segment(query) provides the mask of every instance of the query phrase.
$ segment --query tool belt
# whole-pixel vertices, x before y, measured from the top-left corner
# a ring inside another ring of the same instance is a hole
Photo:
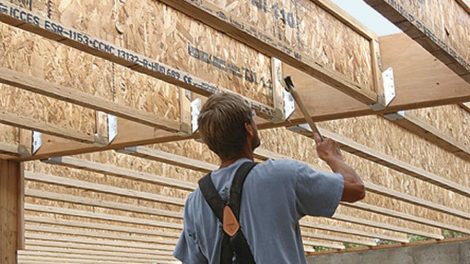
[[[211,180],[210,173],[201,179],[198,183],[201,191],[205,199],[216,216],[223,225],[223,236],[221,248],[221,253],[220,264],[231,264],[235,263],[246,264],[256,264],[248,244],[241,230],[239,222],[239,218],[241,199],[242,190],[245,179],[251,170],[258,163],[250,162],[245,162],[237,170],[232,183],[230,191],[230,199],[226,202],[222,199]],[[233,261],[235,256],[235,262]]]

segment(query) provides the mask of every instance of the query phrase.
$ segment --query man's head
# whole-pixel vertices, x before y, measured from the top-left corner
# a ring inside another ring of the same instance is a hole
[[[248,151],[252,151],[261,144],[254,121],[254,113],[246,101],[241,97],[235,94],[227,93],[219,93],[210,97],[201,110],[198,120],[199,131],[203,140],[209,147],[213,151],[223,160],[236,158]]]

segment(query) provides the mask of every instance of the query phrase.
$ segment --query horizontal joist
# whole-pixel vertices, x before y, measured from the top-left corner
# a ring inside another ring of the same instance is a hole
[[[104,263],[108,262],[129,263],[128,260],[122,258],[118,256],[115,257],[111,256],[89,256],[81,254],[66,253],[52,252],[43,252],[27,250],[19,250],[18,255],[19,261],[28,259],[30,256],[32,261],[37,257],[41,258],[46,256],[51,261],[57,261],[54,263],[59,263],[62,261],[66,261],[62,263],[72,260],[76,260],[76,263],[98,263],[102,262]],[[154,263],[155,261],[140,259],[135,259],[131,261],[134,263]],[[171,256],[160,256],[159,259],[172,260],[176,260]]]
[[[16,144],[0,143],[0,155],[13,156],[11,157],[21,156],[20,145]]]
[[[377,100],[377,96],[374,92],[367,90],[364,86],[350,80],[338,72],[327,69],[322,63],[311,58],[301,52],[286,44],[281,42],[250,25],[233,17],[225,11],[210,2],[205,0],[196,1],[179,1],[163,0],[164,3],[218,30],[223,32],[236,39],[271,57],[276,57],[296,68],[354,98],[359,101],[368,105],[374,104]],[[331,8],[332,5],[328,5],[330,13],[334,12]],[[324,7],[327,1],[321,1]],[[347,21],[347,17],[343,16],[342,19]]]
[[[25,189],[25,195],[27,196],[39,198],[66,202],[99,207],[142,213],[150,214],[181,219],[183,218],[182,212],[178,212],[166,210],[156,209],[139,206],[128,205],[128,204],[114,202],[110,204],[106,201],[99,201],[95,199],[63,194],[31,189]],[[119,231],[126,231],[136,233],[140,233],[142,232],[150,234],[173,237],[178,235],[178,233],[170,232],[149,231],[148,229],[136,229],[128,227],[121,227],[113,225],[105,225],[87,222],[83,222],[67,220],[52,219],[26,215],[24,220],[32,222],[57,224],[67,226],[86,227],[106,230]],[[350,239],[331,236],[325,236],[318,234],[310,233],[308,234],[302,234],[306,237],[341,242],[369,245],[374,242],[357,239]],[[103,218],[99,215],[94,217],[96,219],[110,219],[106,214]],[[354,233],[354,229],[350,231]]]
[[[177,155],[170,153],[146,147],[132,147],[126,148],[122,150],[118,150],[118,152],[124,153],[135,156],[169,164],[189,169],[203,172],[207,173],[213,170],[216,170],[219,166],[206,162],[188,158],[183,156]]]
[[[421,217],[412,215],[397,211],[369,204],[362,202],[356,202],[354,203],[342,203],[343,206],[345,206],[359,209],[380,214],[398,218],[409,221],[430,226],[437,228],[441,228],[462,233],[466,234],[470,234],[470,229],[464,228],[443,223],[431,220]]]
[[[0,21],[10,25],[39,35],[49,39],[115,63],[161,80],[206,96],[221,91],[231,92],[229,90],[203,80],[190,74],[169,66],[137,53],[117,46],[108,42],[97,38],[75,29],[67,27],[58,22],[43,17],[28,10],[16,6],[5,0],[0,0]],[[274,117],[274,110],[273,108],[247,98],[245,98],[257,112],[261,116],[270,119]],[[13,15],[21,12],[24,16],[17,16]],[[34,17],[34,23],[26,18]]]
[[[406,194],[393,190],[389,189],[385,187],[368,182],[365,182],[365,186],[367,190],[392,198],[402,201],[427,208],[429,209],[438,211],[442,213],[451,215],[459,217],[466,219],[470,219],[470,213],[466,212],[439,204],[432,202],[410,195]]]
[[[339,226],[333,226],[316,223],[305,218],[300,221],[300,227],[311,228],[328,231],[336,232],[345,234],[350,235],[356,235],[366,237],[391,241],[402,243],[407,243],[410,241],[407,239],[402,237],[392,236],[377,233],[373,232],[359,230],[351,228],[346,228]]]
[[[467,161],[470,161],[470,148],[452,137],[442,132],[438,129],[412,114],[411,112],[401,111],[396,113],[392,114],[385,115],[385,117],[394,123],[417,135],[446,150]]]
[[[142,172],[140,172],[120,167],[85,160],[72,157],[56,157],[43,161],[50,164],[61,165],[74,168],[100,173],[122,177],[134,180],[138,180],[165,186],[177,188],[184,190],[191,191],[195,189],[196,185],[192,183],[180,180],[160,176],[153,174]]]
[[[147,243],[167,245],[176,245],[177,238],[162,238],[157,236],[149,235],[143,236],[128,232],[127,233],[119,232],[119,234],[116,232],[111,233],[108,231],[100,231],[89,229],[78,228],[70,227],[64,227],[52,226],[40,225],[29,223],[25,223],[25,230],[28,231],[40,232],[61,234],[68,235],[74,235],[87,237],[102,238],[117,240],[122,240]]]
[[[345,249],[345,246],[341,244],[330,243],[319,241],[315,241],[303,240],[302,242],[304,246],[320,247],[324,247],[329,248],[343,250],[341,249]]]
[[[25,219],[26,223],[37,223],[54,225],[58,225],[68,227],[73,227],[91,229],[119,232],[134,234],[155,236],[172,238],[176,239],[180,236],[180,232],[165,231],[161,231],[153,229],[136,228],[127,226],[116,225],[96,223],[88,221],[86,222],[82,221],[66,220],[54,218],[50,218],[31,215],[25,215]]]
[[[170,254],[173,252],[170,250],[142,249],[136,248],[132,248],[112,246],[101,245],[89,244],[73,242],[60,241],[48,240],[30,239],[26,239],[25,243],[27,249],[29,245],[30,246],[40,246],[56,248],[61,248],[83,250],[94,250],[113,253],[138,254],[150,255],[153,254]]]
[[[315,232],[302,231],[302,236],[305,237],[309,237],[313,238],[318,239],[333,241],[344,243],[348,243],[360,245],[371,246],[376,246],[377,244],[372,239],[368,240],[355,238],[351,238],[339,236],[325,234],[313,233]]]
[[[18,264],[35,264],[56,263],[85,264],[127,264],[130,262],[125,260],[121,261],[115,260],[108,260],[97,258],[90,258],[82,259],[78,257],[79,255],[76,254],[72,256],[68,256],[71,254],[61,254],[53,255],[48,252],[40,253],[43,255],[38,255],[38,252],[33,251],[29,251],[23,255],[18,255]],[[176,259],[168,257],[160,257],[164,259],[159,259],[152,261],[140,261],[135,263],[143,263],[152,264],[156,263],[163,264],[174,264],[176,261]],[[45,253],[49,253],[49,255],[45,255]]]
[[[94,143],[98,140],[95,137],[95,135],[78,131],[74,129],[68,129],[61,126],[50,123],[14,113],[9,112],[2,110],[0,113],[0,123],[16,127],[32,130],[38,131],[43,133],[76,141],[86,143]]]
[[[336,220],[338,220],[360,224],[370,226],[376,228],[380,228],[392,231],[405,233],[409,234],[413,234],[430,238],[437,239],[444,239],[443,235],[433,233],[425,232],[403,227],[401,227],[380,222],[358,218],[348,215],[344,215],[336,213],[332,218]]]
[[[60,208],[50,206],[46,206],[27,203],[29,204],[25,204],[25,210],[35,211],[39,212],[59,214],[64,215],[68,215],[80,217],[84,217],[111,221],[127,223],[134,224],[146,225],[150,226],[180,230],[184,227],[182,224],[173,223],[148,219],[132,217],[110,214],[99,213],[90,211],[78,210],[74,209]]]
[[[95,183],[68,178],[61,177],[39,173],[27,171],[23,174],[25,174],[25,179],[47,183],[55,184],[88,190],[123,196],[128,197],[136,198],[163,203],[171,204],[173,205],[184,206],[185,202],[184,199],[171,197],[166,196],[162,195],[145,192],[112,186],[103,184],[99,184]]]
[[[342,150],[352,154],[379,164],[422,180],[436,185],[470,198],[470,189],[457,183],[445,178],[426,171],[420,168],[416,167],[385,154],[358,143],[345,137],[325,129],[319,128],[319,130],[323,136],[330,138],[336,141],[340,144]],[[290,127],[290,130],[301,134],[308,137],[314,137],[308,126],[304,125],[298,125],[300,126]]]
[[[182,218],[182,211],[173,211],[136,205],[105,200],[99,200],[85,197],[46,191],[42,190],[26,188],[25,191],[25,195],[27,196],[51,200],[62,201],[71,203],[87,205],[99,207],[104,208],[113,209],[131,212],[141,213],[161,216],[180,219]],[[50,181],[47,183],[57,184],[61,184]],[[63,185],[66,186],[71,186],[69,185]],[[95,189],[94,191],[99,191]]]
[[[161,118],[154,114],[142,111],[120,104],[115,103],[91,94],[79,91],[79,90],[48,82],[38,78],[33,77],[23,73],[0,67],[0,83],[2,83],[13,86],[53,98],[68,102],[88,108],[100,111],[157,128],[173,132],[180,132],[180,122]],[[61,137],[61,131],[57,131],[54,135]],[[29,128],[46,133],[45,131],[29,127]]]
[[[88,256],[93,256],[98,258],[101,257],[106,257],[110,256],[115,257],[119,257],[123,260],[126,260],[130,262],[134,259],[141,259],[150,261],[158,259],[160,257],[171,256],[170,252],[161,251],[157,253],[149,254],[134,253],[130,254],[125,252],[115,252],[101,251],[94,249],[74,249],[70,248],[58,247],[54,246],[54,247],[42,245],[31,245],[27,244],[25,250],[28,251],[35,251],[55,253],[82,254]]]
[[[188,135],[184,135],[180,133],[174,133],[148,126],[124,119],[118,117],[118,132],[115,138],[110,144],[98,146],[95,144],[87,144],[69,140],[59,137],[52,136],[45,134],[42,135],[42,141],[43,143],[37,152],[33,155],[25,156],[14,159],[18,161],[39,160],[60,156],[72,155],[123,148],[130,146],[153,144],[182,140],[188,140],[194,138],[197,134]]]
[[[158,250],[169,251],[174,251],[174,246],[170,245],[166,245],[160,244],[159,245],[147,243],[128,241],[123,241],[117,240],[92,238],[88,237],[76,236],[69,236],[56,234],[52,233],[48,234],[44,233],[25,232],[26,244],[30,239],[39,240],[52,241],[70,243],[77,243],[85,245],[102,246],[109,246],[121,248],[136,249]]]

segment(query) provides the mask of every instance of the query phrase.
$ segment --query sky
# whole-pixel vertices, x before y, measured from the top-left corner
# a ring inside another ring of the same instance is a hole
[[[387,20],[384,17],[369,6],[362,0],[331,0],[355,18],[372,31],[379,35],[379,36],[392,34],[400,32],[400,29],[399,29]]]

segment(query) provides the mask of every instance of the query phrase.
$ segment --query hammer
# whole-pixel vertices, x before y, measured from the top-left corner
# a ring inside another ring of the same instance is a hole
[[[288,76],[284,78],[285,88],[292,96],[294,100],[299,107],[306,121],[314,133],[317,133],[320,137],[321,141],[323,141],[323,138],[318,129],[316,125],[313,121],[302,101],[299,95],[295,89],[294,85],[290,76]]]

